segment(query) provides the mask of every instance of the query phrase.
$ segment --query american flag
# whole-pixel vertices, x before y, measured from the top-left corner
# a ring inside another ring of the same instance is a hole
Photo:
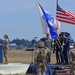
[[[56,18],[58,20],[61,22],[64,22],[70,24],[75,24],[75,14],[74,13],[61,8],[60,7],[57,3],[57,5]]]

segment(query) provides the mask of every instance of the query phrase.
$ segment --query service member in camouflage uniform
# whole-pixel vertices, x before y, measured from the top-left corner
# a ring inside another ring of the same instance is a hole
[[[34,61],[35,67],[37,64],[37,56],[38,52],[36,51],[34,51]]]
[[[8,46],[9,42],[9,38],[7,34],[5,34],[4,37],[5,40],[4,41],[3,50],[4,48],[4,54],[5,62],[3,63],[7,64],[8,62],[8,57],[7,53],[9,48]]]
[[[46,62],[46,56],[45,52],[46,46],[45,48],[44,44],[39,44],[39,48],[38,46],[39,50],[39,51],[37,55],[37,71],[38,75],[45,75]]]
[[[49,50],[49,55],[50,53],[48,60],[49,58],[49,60],[48,64],[51,60],[51,55],[52,47],[53,39],[51,39],[49,34],[46,34],[46,37],[41,38],[40,40],[44,42],[44,44]]]
[[[70,59],[69,60],[70,65],[72,65],[72,67],[71,67],[74,72],[75,68],[75,42],[73,47],[74,48],[70,50],[69,55]]]

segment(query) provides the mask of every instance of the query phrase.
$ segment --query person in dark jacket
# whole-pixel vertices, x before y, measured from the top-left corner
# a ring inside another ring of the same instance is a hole
[[[54,50],[56,54],[56,63],[58,64],[62,63],[63,59],[62,61],[62,46],[60,40],[60,35],[59,38],[54,40]]]
[[[70,40],[69,35],[70,37],[69,33],[66,32],[63,37],[63,49],[64,61],[65,64],[68,64],[69,59],[69,55],[68,57],[69,54],[70,46]]]

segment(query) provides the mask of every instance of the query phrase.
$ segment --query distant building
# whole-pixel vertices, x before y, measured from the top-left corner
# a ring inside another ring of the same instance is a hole
[[[16,43],[13,43],[9,44],[9,49],[11,50],[12,49],[16,49],[17,46]]]

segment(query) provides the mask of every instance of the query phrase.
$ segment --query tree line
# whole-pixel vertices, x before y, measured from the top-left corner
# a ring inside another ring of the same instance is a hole
[[[23,39],[15,38],[17,39],[13,39],[11,42],[9,39],[9,44],[15,43],[17,46],[22,45],[23,46],[30,47],[34,45],[36,46],[36,45],[40,40],[37,41],[36,39],[29,40],[27,39]],[[0,44],[4,45],[3,44],[4,40],[0,39]]]
[[[41,40],[31,39],[33,40],[23,39],[15,38],[17,39],[13,39],[12,41],[9,41],[9,44],[14,43],[18,46],[21,45],[28,47],[30,47],[34,45],[35,47],[40,41]],[[3,44],[3,41],[5,40],[0,39],[0,43]],[[75,40],[71,39],[71,44],[75,42],[73,41]]]

